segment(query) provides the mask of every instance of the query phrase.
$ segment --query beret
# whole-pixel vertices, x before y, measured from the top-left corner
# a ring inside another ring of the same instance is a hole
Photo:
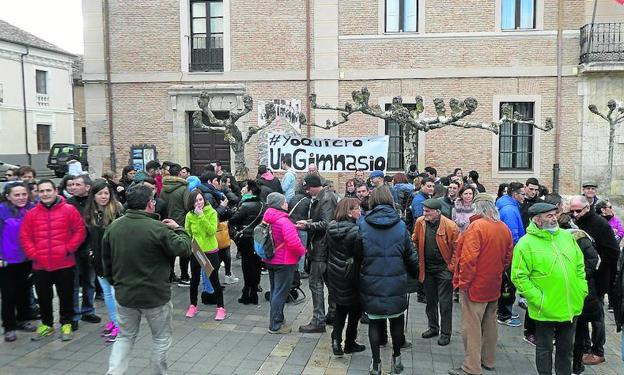
[[[531,206],[528,211],[531,216],[533,216],[552,211],[557,210],[557,206],[547,203],[543,202],[539,202]]]
[[[423,202],[424,207],[426,207],[430,209],[434,209],[439,210],[441,209],[441,202],[437,199],[428,199]]]
[[[384,176],[384,175],[383,171],[379,170],[375,170],[370,174],[370,178],[377,178],[375,177],[383,178]]]
[[[598,187],[596,183],[592,181],[587,181],[583,182],[582,186],[583,188],[588,187],[596,187],[594,188]]]

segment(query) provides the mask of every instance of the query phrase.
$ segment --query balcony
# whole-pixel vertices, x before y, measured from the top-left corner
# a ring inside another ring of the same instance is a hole
[[[49,95],[47,94],[43,94],[37,93],[36,96],[36,101],[38,106],[41,107],[49,107]]]
[[[590,64],[597,63],[609,65],[616,64],[624,66],[624,23],[596,23],[592,24],[587,24],[580,29],[580,64]]]

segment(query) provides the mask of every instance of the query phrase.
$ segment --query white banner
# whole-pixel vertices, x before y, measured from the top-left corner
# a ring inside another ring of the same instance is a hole
[[[290,155],[295,171],[307,171],[308,164],[316,164],[319,171],[334,172],[354,171],[361,169],[366,171],[385,170],[387,165],[389,136],[375,136],[332,138],[315,138],[297,137],[283,134],[270,133],[267,138],[268,144],[268,152],[267,159],[271,170],[281,170],[281,160],[284,155]]]

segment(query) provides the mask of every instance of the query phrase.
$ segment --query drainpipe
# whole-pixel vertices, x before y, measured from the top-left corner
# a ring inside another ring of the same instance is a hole
[[[308,139],[311,135],[311,111],[309,99],[311,91],[311,30],[310,7],[310,0],[306,0],[305,3],[306,30],[306,99],[307,103],[306,108],[307,126],[306,131]]]
[[[109,7],[109,0],[103,0],[102,7],[103,7],[104,29],[104,54],[106,73],[106,83],[107,87],[106,91],[107,95],[107,116],[109,132],[110,156],[111,169],[114,173],[116,170],[116,160],[114,136],[113,115],[113,105],[112,103],[113,99],[111,79],[110,42],[110,30]]]
[[[563,22],[564,0],[558,0],[558,5],[557,22],[558,26],[557,33],[557,68],[556,91],[556,114],[557,122],[555,128],[555,152],[553,168],[553,191],[558,193],[560,189],[560,144],[562,120],[562,75],[563,41]]]
[[[28,160],[28,165],[32,166],[32,156],[29,150],[29,146],[28,137],[29,130],[27,114],[27,108],[25,83],[24,55],[25,56],[29,54],[29,47],[25,45],[26,49],[26,53],[20,54],[21,67],[22,87],[23,110],[24,124],[25,147]]]

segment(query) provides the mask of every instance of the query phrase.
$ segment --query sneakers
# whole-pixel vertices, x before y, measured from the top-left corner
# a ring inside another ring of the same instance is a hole
[[[605,362],[605,360],[604,356],[600,356],[593,354],[589,354],[585,356],[584,355],[582,361],[583,365],[597,365]]]
[[[518,302],[518,306],[525,310],[529,309],[528,308],[527,302],[525,298],[520,297]]]
[[[185,316],[187,317],[185,318],[192,318],[196,315],[198,310],[197,307],[191,304],[188,308]]]
[[[369,374],[372,375],[381,375],[382,373],[382,369],[381,362],[373,362],[375,361],[371,359],[371,364],[369,368]]]
[[[307,324],[309,325],[301,326],[299,328],[299,332],[304,333],[322,333],[326,332],[326,328],[325,325],[321,325]]]
[[[536,346],[536,340],[535,335],[531,334],[530,334],[523,336],[523,340],[533,346]]]
[[[111,321],[107,323],[104,329],[101,333],[101,336],[106,336],[110,335],[110,334],[115,327],[115,326],[114,322]]]
[[[400,355],[396,357],[392,356],[391,370],[391,374],[400,374],[404,371],[404,367],[401,360],[401,356]]]
[[[221,321],[225,319],[226,317],[226,309],[222,307],[218,307],[216,310],[215,320],[217,321]]]
[[[520,320],[516,318],[510,318],[506,320],[502,320],[497,318],[497,322],[502,325],[505,325],[511,327],[520,327],[522,324]]]
[[[115,326],[111,331],[105,341],[108,343],[113,343],[116,341],[116,337],[119,335],[120,331],[120,329],[119,328]]]
[[[30,338],[33,341],[39,341],[46,337],[50,336],[55,332],[54,328],[43,324],[39,325],[34,336]]]
[[[262,271],[261,269],[261,275],[268,275],[268,271],[267,269],[263,269]]]
[[[91,323],[97,324],[101,322],[101,318],[98,316],[94,314],[89,314],[85,315],[82,315],[81,320],[86,322]]]
[[[71,324],[72,328],[72,332],[73,330],[74,332],[78,330],[79,328],[79,322],[77,320],[73,320]]]
[[[292,328],[289,326],[285,324],[283,324],[279,329],[275,330],[268,329],[268,333],[273,334],[287,334],[292,332]]]
[[[444,346],[449,345],[450,341],[450,335],[448,335],[442,334],[438,339],[437,344],[440,346]]]
[[[73,333],[72,329],[71,324],[65,324],[61,326],[61,341],[69,341],[73,339]]]
[[[234,284],[239,282],[239,278],[235,277],[234,273],[228,276],[228,275],[225,276],[224,285],[229,285]]]
[[[16,331],[14,330],[10,331],[5,332],[4,337],[4,341],[9,342],[13,342],[17,340],[17,338]]]
[[[17,325],[17,330],[28,332],[35,332],[37,329],[38,328],[31,323],[29,322],[18,322]]]
[[[190,287],[190,279],[188,278],[180,278],[178,282],[177,283],[178,287]]]
[[[512,312],[511,314],[511,318],[514,319],[519,319],[519,314],[515,312]]]

